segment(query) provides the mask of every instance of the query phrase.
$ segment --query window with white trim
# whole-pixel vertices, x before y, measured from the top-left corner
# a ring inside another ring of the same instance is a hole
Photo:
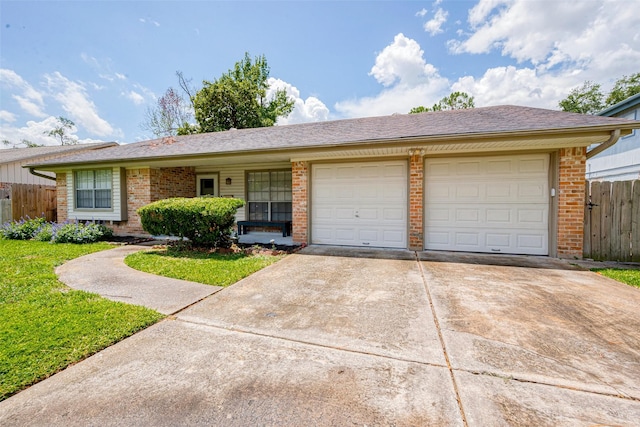
[[[248,220],[279,221],[292,221],[292,172],[289,170],[280,170],[278,171],[253,171],[247,173],[247,194],[248,216]]]
[[[108,169],[102,169],[100,170],[88,170],[76,171],[74,176],[75,196],[75,209],[108,209],[112,208],[112,170]]]

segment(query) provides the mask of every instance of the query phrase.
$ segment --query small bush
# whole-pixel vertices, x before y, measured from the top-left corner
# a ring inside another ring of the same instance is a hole
[[[46,222],[46,218],[36,218],[32,219],[28,217],[28,218],[6,223],[0,227],[0,235],[7,239],[14,240],[29,240],[33,238],[36,233]]]
[[[61,243],[91,243],[113,236],[113,231],[104,225],[88,222],[84,223],[78,222],[70,222],[59,224],[46,222],[45,218],[36,218],[12,222],[8,222],[0,227],[0,236],[6,239],[15,240],[29,240],[31,239],[44,242]]]
[[[112,230],[101,224],[91,223],[66,223],[68,224],[63,224],[56,229],[55,227],[52,234],[52,241],[55,243],[93,243],[113,235]]]
[[[197,198],[176,198],[161,200],[144,206],[138,210],[144,230],[153,235],[170,235],[189,239],[195,246],[220,247],[229,247],[231,243],[231,233],[237,210],[245,204],[242,200],[231,198],[207,197],[199,197]]]

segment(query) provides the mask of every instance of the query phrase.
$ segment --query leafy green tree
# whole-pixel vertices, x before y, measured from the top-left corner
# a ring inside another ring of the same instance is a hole
[[[71,120],[61,116],[57,117],[57,124],[52,130],[43,132],[45,135],[53,137],[59,140],[62,145],[73,145],[78,143],[77,138],[69,134],[75,130],[75,123]]]
[[[431,108],[422,106],[412,108],[409,113],[414,114],[431,111],[442,111],[464,109],[475,108],[474,98],[465,92],[456,91],[447,96],[443,97],[438,103],[434,104]]]
[[[203,86],[192,99],[198,128],[191,126],[181,128],[178,133],[209,132],[221,131],[233,128],[240,129],[273,126],[278,117],[286,117],[293,109],[294,103],[288,99],[286,90],[277,90],[273,96],[267,99],[268,81],[270,70],[265,55],[259,56],[252,60],[247,52],[244,59],[235,63],[235,67],[212,82],[204,81]]]
[[[563,111],[574,112],[584,114],[595,114],[630,97],[640,92],[640,72],[629,76],[624,76],[617,80],[611,90],[606,96],[601,90],[601,85],[590,81],[585,81],[581,87],[573,89],[566,98],[559,102],[559,106]]]
[[[614,86],[608,95],[605,102],[606,102],[607,107],[614,105],[640,92],[640,73],[637,73],[630,76],[624,76],[616,81]]]
[[[562,111],[573,112],[583,114],[595,114],[602,110],[605,106],[604,102],[604,96],[601,90],[601,85],[590,81],[585,81],[581,87],[572,89],[568,96],[559,102],[559,105]]]

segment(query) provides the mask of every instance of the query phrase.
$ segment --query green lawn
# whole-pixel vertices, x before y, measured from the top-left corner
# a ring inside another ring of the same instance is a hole
[[[163,315],[145,308],[107,300],[95,294],[70,289],[56,279],[54,268],[68,260],[112,247],[104,243],[82,245],[66,244],[52,244],[43,242],[0,240],[0,401],[28,386],[47,377],[84,358],[158,321]]]
[[[227,286],[281,259],[285,255],[275,255],[259,254],[251,255],[240,253],[221,254],[192,251],[181,251],[161,249],[147,252],[137,252],[126,257],[125,262],[128,266],[141,271],[168,277],[219,286]]]
[[[640,270],[625,269],[605,268],[596,268],[591,270],[600,274],[604,276],[608,277],[635,287],[640,288]]]

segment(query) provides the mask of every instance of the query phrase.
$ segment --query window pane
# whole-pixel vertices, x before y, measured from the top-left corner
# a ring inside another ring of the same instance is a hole
[[[93,190],[76,190],[76,208],[93,208]]]
[[[95,173],[95,189],[111,189],[111,170],[96,170]]]
[[[93,171],[76,171],[76,189],[93,189]]]
[[[265,221],[269,220],[268,209],[268,203],[264,203],[249,202],[249,220],[265,220]]]
[[[275,221],[292,221],[292,202],[275,202],[271,204],[272,210],[271,220]]]
[[[111,190],[96,190],[95,193],[95,207],[98,208],[110,208],[111,206]]]
[[[203,179],[205,178],[201,179],[200,180],[200,194],[203,195],[214,195],[214,180],[213,178],[209,178]]]

